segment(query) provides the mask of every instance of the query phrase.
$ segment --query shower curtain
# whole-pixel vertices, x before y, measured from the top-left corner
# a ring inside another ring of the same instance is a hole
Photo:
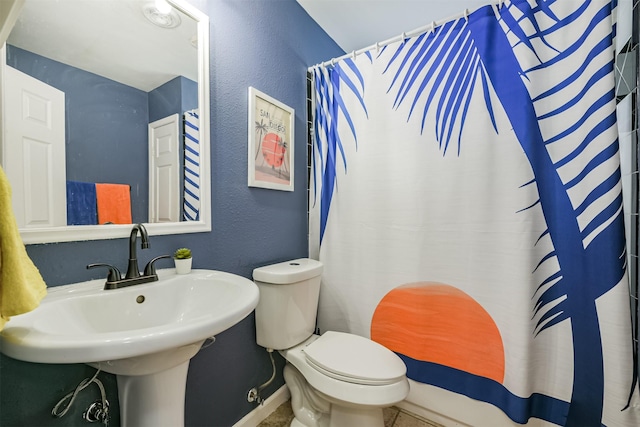
[[[367,336],[396,352],[405,361],[413,388],[430,386],[492,405],[515,423],[524,424],[533,419],[564,426],[640,425],[637,390],[634,375],[614,91],[612,2],[606,1],[513,1],[485,7],[411,37],[314,68],[315,104],[310,199],[310,252],[325,264],[318,316],[319,331],[340,330]],[[441,414],[426,401],[417,403]],[[467,422],[480,425],[467,413]]]
[[[183,194],[183,220],[188,221],[199,221],[200,205],[200,148],[199,143],[200,139],[199,128],[199,108],[184,112],[184,171]]]

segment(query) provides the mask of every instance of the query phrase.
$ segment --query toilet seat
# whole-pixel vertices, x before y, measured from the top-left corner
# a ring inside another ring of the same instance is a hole
[[[312,389],[320,393],[324,398],[334,402],[343,402],[339,404],[374,406],[386,407],[397,403],[405,399],[409,391],[409,383],[405,374],[395,382],[388,384],[377,384],[371,385],[354,383],[341,379],[334,378],[316,368],[310,363],[305,351],[313,342],[321,338],[317,335],[312,335],[304,342],[294,347],[284,350],[280,350],[280,354],[285,358],[287,362],[300,372]],[[396,354],[387,349],[390,358],[395,358],[402,367],[402,372],[406,370],[402,361]],[[360,354],[355,356],[364,359],[368,356]],[[344,354],[348,353],[343,348],[340,353]]]
[[[381,345],[364,337],[346,333],[332,331],[328,331],[307,346],[303,350],[307,363],[316,370],[325,375],[338,380],[356,384],[369,385],[386,385],[396,383],[406,376],[406,367],[399,357],[388,349]]]

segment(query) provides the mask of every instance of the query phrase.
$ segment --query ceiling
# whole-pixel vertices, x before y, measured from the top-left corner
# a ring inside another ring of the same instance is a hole
[[[26,0],[24,8],[7,42],[42,55],[147,91],[152,89],[178,75],[183,75],[196,81],[196,50],[191,46],[195,32],[195,22],[181,13],[182,25],[172,31],[155,27],[145,20],[140,7],[153,0],[58,0],[54,1]],[[473,10],[487,3],[487,0],[296,0],[345,52],[366,48],[413,30],[460,14],[467,8]],[[108,62],[98,55],[102,45],[108,52]],[[73,51],[59,47],[74,47]],[[178,68],[189,63],[189,68]],[[143,57],[142,52],[151,53]]]
[[[376,44],[427,25],[434,21],[440,21],[462,13],[466,8],[472,11],[486,4],[490,4],[489,0],[296,0],[307,12],[346,53],[372,46]]]
[[[153,0],[58,0],[54,1],[26,0],[16,23],[8,38],[7,43],[42,56],[100,75],[147,92],[178,76],[183,76],[197,82],[196,21],[178,10],[174,10],[180,21],[180,26],[170,29],[158,27],[145,18],[143,11],[144,5],[153,4]]]

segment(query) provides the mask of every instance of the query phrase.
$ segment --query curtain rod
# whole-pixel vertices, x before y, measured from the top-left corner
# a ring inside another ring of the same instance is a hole
[[[464,17],[466,20],[470,14],[483,7],[490,5],[499,10],[502,6],[505,0],[498,0],[498,1],[484,5],[474,9],[470,13],[469,9],[466,9],[462,12],[439,21],[433,21],[429,24],[418,28],[408,32],[403,32],[400,36],[396,36],[381,42],[378,42],[372,45],[343,55],[315,65],[308,67],[308,71],[312,71],[318,68],[333,65],[338,61],[350,57],[354,58],[359,55],[373,49],[377,51],[381,48],[398,41],[402,41],[408,38],[419,35],[428,31],[432,32],[438,27],[450,21]]]

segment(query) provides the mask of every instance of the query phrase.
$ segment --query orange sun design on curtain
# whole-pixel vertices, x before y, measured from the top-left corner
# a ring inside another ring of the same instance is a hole
[[[373,315],[371,327],[371,338],[395,352],[417,360],[431,362],[450,367],[502,383],[504,376],[504,348],[500,333],[494,321],[484,308],[466,293],[450,285],[432,282],[422,282],[404,285],[396,288],[385,295],[378,305]]]

